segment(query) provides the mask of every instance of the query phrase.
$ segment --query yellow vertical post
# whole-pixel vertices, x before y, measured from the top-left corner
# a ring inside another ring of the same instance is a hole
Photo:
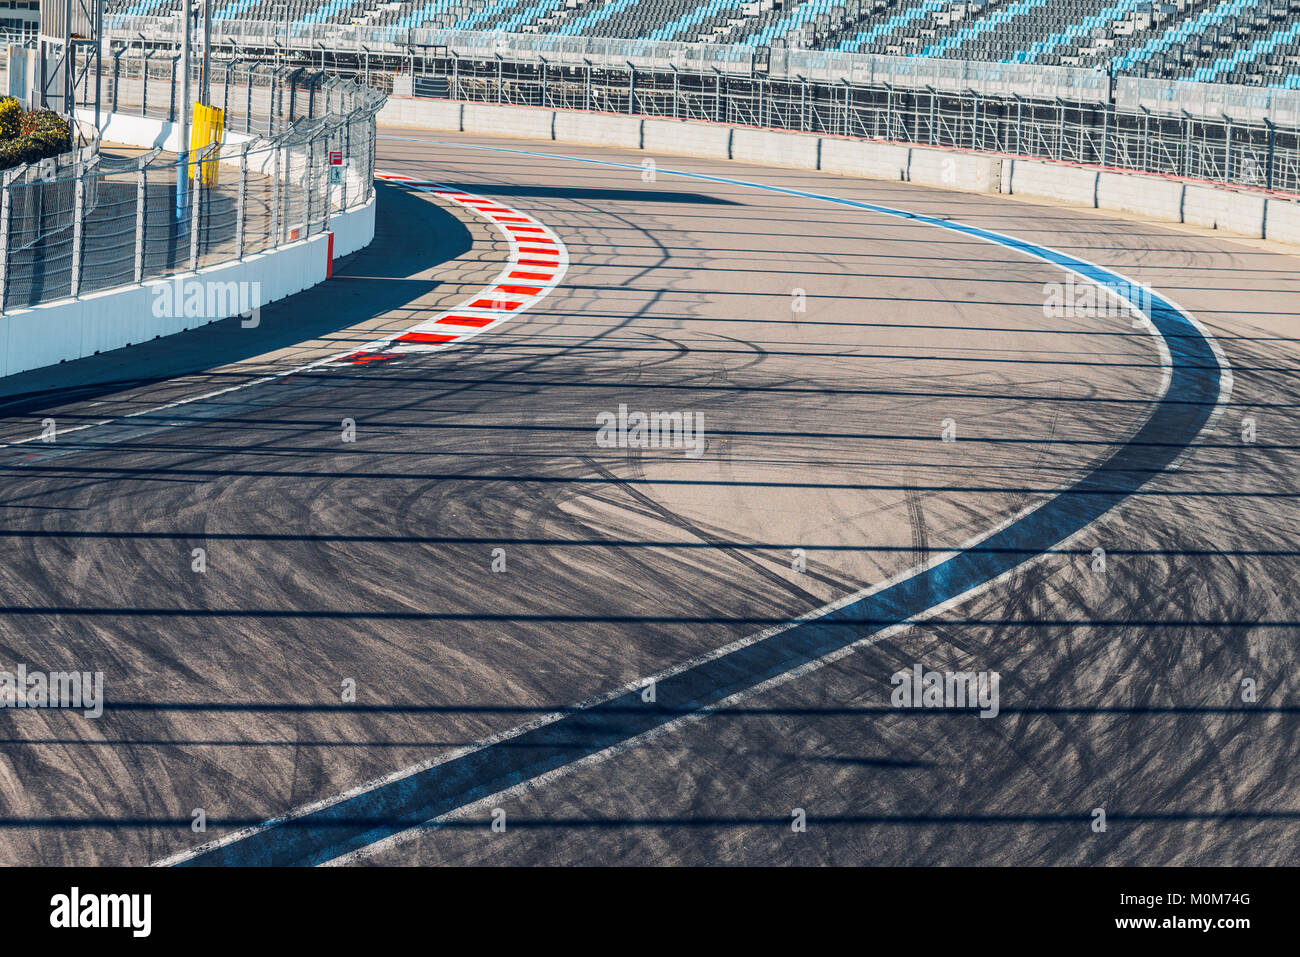
[[[193,121],[191,125],[190,156],[195,157],[212,146],[220,144],[224,130],[224,111],[196,102],[193,111]],[[198,181],[203,187],[217,185],[219,171],[217,159],[213,158],[199,162],[193,161],[189,172],[192,179]]]

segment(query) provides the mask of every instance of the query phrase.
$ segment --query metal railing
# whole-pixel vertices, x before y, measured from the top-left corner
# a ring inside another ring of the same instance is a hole
[[[1245,186],[1288,195],[1300,194],[1300,92],[1128,78],[1075,68],[743,47],[548,35],[502,34],[333,25],[309,26],[223,21],[215,42],[247,59],[300,63],[306,72],[358,73],[389,90],[398,70],[402,92],[452,99],[691,119],[1000,153]],[[175,24],[158,18],[134,18],[130,27],[144,27],[149,43],[163,43]]]
[[[176,154],[115,148],[98,143],[58,161],[49,160],[4,171],[0,191],[0,310],[8,310],[185,272],[263,252],[328,230],[331,217],[371,201],[376,115],[384,100],[383,94],[347,79],[306,77],[305,71],[258,70],[255,64],[223,63],[213,76],[211,99],[228,107],[225,142],[184,163]],[[119,56],[109,92],[117,112],[175,120],[179,104],[150,71],[156,64],[125,62]],[[215,182],[201,187],[194,178],[201,161],[215,174]],[[80,125],[94,133],[86,112]]]
[[[222,20],[213,39],[218,45],[279,55],[302,54],[356,58],[415,58],[429,55],[487,61],[546,62],[553,66],[669,73],[673,71],[728,76],[937,91],[1115,105],[1133,110],[1143,107],[1157,113],[1218,118],[1225,112],[1235,120],[1300,127],[1300,90],[1115,77],[1099,69],[809,50],[541,34],[498,33],[346,24],[306,24],[242,20]],[[109,35],[121,43],[136,41],[141,32],[152,41],[175,43],[180,28],[174,18],[109,16],[105,20]]]
[[[1265,122],[1237,122],[1227,118],[1172,117],[1105,104],[994,95],[839,84],[670,72],[555,69],[547,64],[430,59],[412,82],[413,94],[477,102],[502,103],[715,122],[989,152],[1216,182],[1300,195],[1300,130]]]
[[[1287,194],[1300,193],[1300,91],[1129,78],[1078,68],[652,41],[339,25],[278,25],[261,22],[223,21],[216,42],[242,54],[311,64],[311,69],[358,73],[389,90],[396,70],[404,92],[455,99],[686,118],[994,152],[1225,183]],[[117,24],[118,35],[137,28],[157,44],[175,32],[174,22],[160,18],[135,18]]]

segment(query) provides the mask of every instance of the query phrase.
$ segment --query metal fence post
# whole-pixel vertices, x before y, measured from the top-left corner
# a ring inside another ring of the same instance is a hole
[[[118,109],[118,97],[120,81],[120,63],[121,57],[126,51],[126,47],[121,47],[115,53],[113,59],[113,71],[112,76],[113,80],[112,111],[117,113]]]
[[[236,219],[236,241],[235,258],[241,261],[244,257],[246,222],[246,204],[248,153],[250,142],[244,142],[240,148],[240,163],[237,198]]]
[[[152,54],[147,51],[143,59],[142,74],[142,89],[141,116],[147,115],[147,107],[149,87],[149,62]]]
[[[268,112],[268,133],[274,134],[279,113],[279,104],[277,97],[281,92],[279,86],[279,75],[278,71],[273,70],[271,76],[271,81],[269,94],[270,98]]]
[[[86,174],[82,164],[78,163],[75,167],[74,201],[71,275],[70,280],[70,296],[74,298],[79,297],[82,274],[83,262],[85,183],[84,178]]]
[[[308,136],[305,146],[304,159],[303,197],[304,206],[302,238],[307,238],[311,236],[312,217],[311,212],[312,186],[315,152],[314,146],[315,136]]]
[[[277,145],[274,149],[271,191],[272,195],[271,210],[271,248],[277,248],[280,243],[280,216],[281,164],[281,147]]]
[[[0,197],[0,313],[4,312],[6,301],[8,272],[7,268],[10,226],[12,214],[12,191],[10,187],[10,173],[4,173],[2,185],[2,197]]]
[[[170,71],[170,84],[169,82],[170,94],[168,118],[171,122],[176,122],[176,82],[177,62],[179,55],[171,60]]]
[[[1266,180],[1266,190],[1273,191],[1275,159],[1276,129],[1273,123],[1265,118],[1264,122],[1267,128],[1267,155],[1265,176]]]
[[[252,112],[252,100],[255,74],[258,65],[252,65],[246,72],[246,97],[245,132],[251,132]]]
[[[322,232],[328,232],[330,223],[333,192],[330,176],[332,168],[329,164],[331,148],[338,132],[337,128],[327,131],[325,138],[323,181],[323,191]],[[340,166],[340,174],[345,167]]]
[[[347,210],[348,178],[347,172],[350,165],[353,161],[351,155],[352,125],[355,120],[355,112],[349,116],[343,127],[343,141],[342,148],[344,164],[342,168],[342,183],[340,201],[340,211]]]
[[[1065,116],[1065,108],[1064,103],[1058,96],[1057,100],[1058,108],[1058,122],[1056,159],[1059,161],[1064,159]]]
[[[189,268],[190,272],[197,272],[198,264],[200,205],[200,197],[204,190],[201,183],[194,183],[188,163],[183,173],[189,181],[190,197],[190,237]],[[202,157],[202,151],[196,151],[194,158]],[[194,170],[200,170],[201,166],[196,162]]]
[[[147,176],[146,165],[142,163],[137,173],[133,279],[136,284],[143,282],[145,249],[145,223],[147,184]]]
[[[1233,162],[1232,158],[1233,140],[1233,127],[1231,118],[1225,114],[1224,117],[1226,123],[1225,136],[1225,156],[1224,181],[1230,183],[1233,178]]]
[[[1102,139],[1100,155],[1100,165],[1106,168],[1108,161],[1108,140],[1110,120],[1110,105],[1103,105],[1103,112]]]
[[[970,147],[973,151],[978,149],[979,94],[972,90],[972,109],[971,130]]]

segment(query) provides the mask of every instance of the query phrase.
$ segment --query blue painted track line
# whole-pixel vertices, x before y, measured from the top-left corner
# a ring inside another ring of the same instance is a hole
[[[656,679],[656,703],[643,703],[639,689],[624,691],[459,755],[287,819],[276,819],[176,862],[182,865],[317,865],[374,844],[497,793],[528,782],[706,710],[773,679],[777,680],[897,625],[918,619],[995,581],[1082,531],[1161,471],[1169,469],[1215,417],[1231,386],[1231,370],[1209,334],[1176,304],[1153,291],[1147,313],[1169,368],[1149,418],[1127,441],[1077,481],[962,550],[815,616],[729,646],[720,654]],[[731,178],[660,169],[660,173],[811,198],[909,220],[994,243],[1113,287],[1131,282],[1114,271],[1043,246],[976,227],[863,202]],[[642,166],[498,147],[470,147],[640,170]]]

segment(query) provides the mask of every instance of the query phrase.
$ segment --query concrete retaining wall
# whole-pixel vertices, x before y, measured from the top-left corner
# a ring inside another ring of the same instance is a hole
[[[1154,220],[1204,226],[1239,235],[1300,245],[1300,203],[1227,187],[1183,182],[1157,176],[1116,172],[987,154],[731,126],[706,122],[628,117],[573,111],[456,103],[429,99],[390,97],[378,118],[382,125],[496,134],[746,162],[913,183],[963,191],[1017,195],[1130,214]]]
[[[380,114],[381,121],[387,125],[419,127],[442,130],[461,131],[464,103],[427,99],[414,99],[391,95]]]
[[[1100,173],[1097,183],[1097,208],[1113,210],[1156,220],[1179,222],[1182,218],[1184,183],[1157,177],[1110,173]]]
[[[821,138],[795,133],[738,128],[733,131],[731,146],[731,159],[758,164],[813,170],[819,169]]]
[[[930,186],[979,192],[996,192],[1000,189],[1002,159],[994,156],[915,147],[909,149],[909,158],[906,172],[908,181]]]
[[[1010,168],[1006,191],[1013,195],[1023,195],[1049,199],[1072,205],[1095,206],[1097,201],[1099,171],[1056,164],[1013,159],[1006,161]]]
[[[1270,200],[1267,205],[1265,230],[1266,238],[1277,241],[1300,245],[1300,204]]]
[[[180,148],[179,124],[152,118],[121,114],[101,113],[100,136],[103,141],[149,149],[156,147],[172,152],[178,152]],[[247,134],[227,129],[223,137],[223,143],[236,146],[255,138]],[[78,119],[93,126],[94,110],[77,109]],[[229,162],[229,153],[221,159],[223,163]]]
[[[687,121],[646,119],[642,121],[643,125],[642,148],[647,151],[679,154],[714,159],[730,159],[733,128],[720,125]],[[383,123],[383,111],[379,119]]]
[[[476,104],[465,104],[463,108],[462,129],[480,133],[549,139],[553,138],[553,112],[523,107]]]
[[[821,170],[848,176],[906,181],[909,164],[909,155],[911,151],[908,147],[839,138],[822,138],[820,152]]]
[[[1184,188],[1183,222],[1245,235],[1263,236],[1266,197],[1257,194],[1241,193],[1205,186],[1189,185]]]
[[[554,139],[566,142],[636,150],[641,148],[642,122],[639,118],[594,114],[590,115],[568,112],[556,112],[554,120]]]

